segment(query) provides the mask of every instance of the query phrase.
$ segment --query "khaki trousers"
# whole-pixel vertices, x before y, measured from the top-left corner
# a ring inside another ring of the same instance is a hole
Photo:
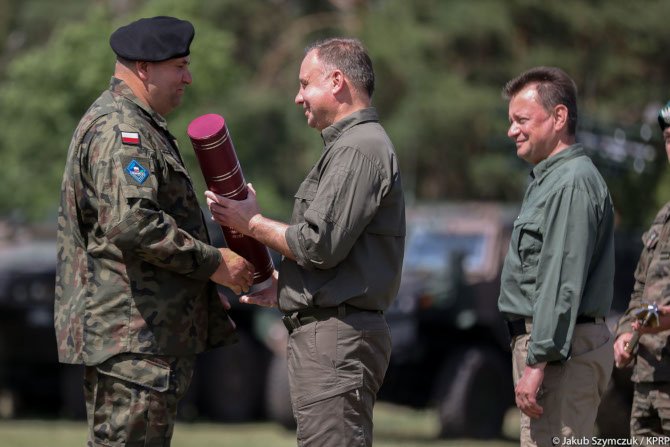
[[[333,317],[324,321],[313,322],[297,328],[289,335],[288,354],[288,371],[292,405],[297,424],[297,441],[299,447],[315,446],[334,447],[372,446],[372,414],[377,392],[381,386],[390,360],[391,346],[390,331],[383,315],[372,312],[360,312],[348,315],[341,319]]]
[[[571,440],[585,437],[589,439],[593,436],[596,417],[601,398],[606,390],[611,375],[613,364],[613,338],[604,322],[575,325],[570,357],[564,362],[549,363],[545,369],[544,379],[537,398],[538,404],[545,410],[539,419],[533,419],[522,413],[520,425],[520,446],[525,447],[571,445]],[[513,374],[515,386],[525,369],[531,323],[527,323],[527,334],[515,337],[512,341],[513,355]]]

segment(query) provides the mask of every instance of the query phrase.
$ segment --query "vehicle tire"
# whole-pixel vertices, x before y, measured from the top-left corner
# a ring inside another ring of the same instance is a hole
[[[233,345],[214,350],[201,355],[197,366],[198,370],[196,387],[198,395],[198,399],[207,415],[215,421],[240,422],[258,419],[262,417],[265,375],[268,353],[266,349],[252,338],[249,334],[239,331],[239,342]]]
[[[268,369],[266,389],[266,411],[269,418],[290,430],[295,430],[296,424],[293,414],[290,395],[287,366],[287,360],[285,356],[274,355]]]
[[[472,438],[487,439],[501,436],[503,420],[507,409],[512,403],[513,391],[511,369],[497,350],[485,347],[472,347],[456,352],[448,357],[436,379],[436,393],[440,423],[440,438]]]

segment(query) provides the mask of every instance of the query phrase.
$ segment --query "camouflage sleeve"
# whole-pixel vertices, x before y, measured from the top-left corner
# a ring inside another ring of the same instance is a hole
[[[139,131],[126,126],[121,130],[115,127],[99,133],[92,138],[87,152],[90,174],[98,201],[98,223],[100,230],[109,241],[120,249],[156,266],[198,279],[207,280],[222,261],[218,249],[197,239],[179,227],[173,217],[160,208],[158,200],[158,175],[162,175],[153,150],[141,144],[132,144],[135,138],[139,138]]]
[[[662,295],[669,289],[670,277],[668,271],[670,267],[670,256],[664,255],[663,251],[667,249],[668,241],[662,240],[668,232],[666,226],[670,224],[667,217],[670,210],[670,204],[666,204],[658,213],[650,229],[642,236],[643,248],[635,272],[635,284],[627,310],[621,318],[617,327],[617,336],[627,332],[632,332],[632,323],[634,319],[631,314],[632,310],[641,306],[644,301],[651,301],[664,305],[668,298]],[[660,256],[657,256],[657,250],[661,250]]]
[[[630,312],[641,305],[645,284],[647,271],[651,258],[653,254],[653,250],[650,251],[645,242],[645,245],[643,249],[634,274],[635,280],[635,285],[630,300],[628,308],[624,314],[620,319],[618,323],[616,334],[617,337],[623,334],[623,333],[632,332],[632,323],[634,320]],[[648,233],[643,236],[643,242],[646,237]]]

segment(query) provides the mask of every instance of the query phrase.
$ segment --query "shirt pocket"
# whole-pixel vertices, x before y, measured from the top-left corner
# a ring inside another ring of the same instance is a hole
[[[318,183],[317,180],[308,178],[302,182],[298,190],[294,196],[296,200],[311,202],[315,198],[318,187]]]
[[[644,248],[650,261],[647,269],[646,284],[643,296],[644,299],[653,302],[658,302],[658,297],[665,296],[667,287],[670,281],[667,272],[670,271],[670,241],[664,240],[660,237],[664,225],[653,225],[648,232],[643,235]]]
[[[189,184],[191,183],[190,177],[185,167],[181,163],[180,161],[176,159],[173,155],[163,150],[161,154],[166,163],[166,167],[171,171],[179,175],[184,177],[185,181]]]
[[[318,188],[318,181],[315,179],[308,178],[303,181],[294,196],[295,200],[294,205],[293,216],[291,224],[297,223],[298,217],[303,216],[305,212],[311,205],[316,195]]]
[[[518,235],[517,247],[517,251],[519,258],[521,271],[524,276],[535,276],[541,253],[543,237],[541,229],[537,223],[527,220],[518,220],[515,224],[515,231]]]
[[[162,168],[163,172],[161,187],[159,191],[159,202],[160,206],[182,224],[186,224],[184,219],[190,219],[194,210],[199,210],[199,206],[195,192],[189,174],[179,161],[172,155],[163,151],[161,154],[164,161]],[[199,220],[198,216],[195,221]]]

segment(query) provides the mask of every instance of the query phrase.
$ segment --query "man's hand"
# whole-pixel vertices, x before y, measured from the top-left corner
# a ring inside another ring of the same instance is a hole
[[[210,279],[218,284],[224,285],[229,288],[236,294],[248,291],[253,282],[254,268],[252,264],[234,252],[227,248],[218,248],[222,256],[222,261],[216,271],[211,275]]]
[[[622,368],[628,364],[632,360],[633,356],[632,354],[627,352],[625,348],[630,341],[633,335],[632,331],[620,335],[616,340],[614,344],[614,352],[615,366],[618,368]]]
[[[544,369],[547,363],[541,363],[534,365],[526,365],[523,373],[515,388],[515,398],[517,407],[525,414],[532,418],[537,419],[543,414],[543,408],[537,402],[537,395],[544,378]]]
[[[220,224],[232,228],[245,235],[250,236],[251,232],[249,222],[255,215],[260,215],[260,211],[256,197],[256,193],[251,183],[247,184],[248,196],[243,200],[239,201],[226,198],[211,191],[206,191],[207,204],[214,220]]]
[[[254,293],[240,297],[239,301],[242,303],[258,305],[264,307],[278,307],[278,273],[275,269],[272,275],[272,283],[269,287]]]
[[[219,299],[221,303],[226,311],[231,309],[231,305],[226,295],[223,293],[219,291],[218,293]]]

